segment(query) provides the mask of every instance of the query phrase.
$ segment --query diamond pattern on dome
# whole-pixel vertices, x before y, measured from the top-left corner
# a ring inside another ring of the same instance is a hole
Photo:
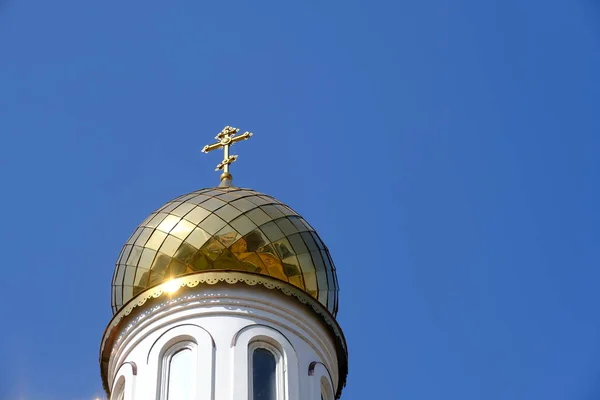
[[[334,316],[337,312],[337,295],[338,287],[335,268],[326,247],[316,232],[303,218],[290,208],[271,197],[251,190],[228,187],[219,187],[200,190],[177,198],[152,213],[133,233],[123,248],[117,262],[112,284],[112,306],[114,314],[126,303],[142,291],[178,276],[205,271],[243,271],[271,276],[300,288],[326,306]]]

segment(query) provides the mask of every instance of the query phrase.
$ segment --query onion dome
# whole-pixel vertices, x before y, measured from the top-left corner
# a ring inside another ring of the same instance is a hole
[[[242,272],[289,283],[318,301],[335,316],[337,312],[338,290],[336,272],[328,250],[315,230],[297,213],[289,207],[270,196],[251,190],[222,185],[218,187],[199,190],[176,198],[154,212],[140,224],[125,244],[118,258],[112,284],[112,309],[115,314],[140,293],[178,277],[206,272]]]

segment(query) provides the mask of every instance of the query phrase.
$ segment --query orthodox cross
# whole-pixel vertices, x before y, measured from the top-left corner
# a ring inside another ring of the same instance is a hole
[[[217,165],[215,171],[223,170],[223,174],[221,176],[221,180],[227,179],[231,179],[231,175],[229,172],[229,164],[235,162],[238,156],[236,155],[229,155],[229,150],[230,146],[239,141],[249,139],[253,134],[249,132],[246,132],[238,136],[235,136],[240,129],[227,126],[220,132],[219,132],[215,138],[219,142],[204,146],[202,152],[206,153],[223,147],[224,153],[224,158],[222,162]]]

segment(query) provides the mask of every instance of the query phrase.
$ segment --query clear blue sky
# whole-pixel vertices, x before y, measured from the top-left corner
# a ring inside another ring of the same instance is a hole
[[[162,1],[0,0],[0,188],[3,301],[0,332],[0,400],[86,400],[102,393],[97,357],[102,333],[110,318],[110,283],[117,255],[133,229],[155,208],[183,193],[218,184],[217,155],[199,152],[225,124],[253,131],[256,137],[233,148],[240,157],[233,169],[236,184],[269,193],[299,211],[320,231],[336,262],[341,287],[339,320],[350,344],[350,375],[342,399],[481,400],[600,400],[599,242],[600,238],[600,4],[597,0],[253,1]]]

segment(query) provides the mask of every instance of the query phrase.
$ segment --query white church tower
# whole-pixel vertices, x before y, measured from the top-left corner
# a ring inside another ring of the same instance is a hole
[[[227,127],[217,136],[218,143],[204,147],[205,152],[220,148],[225,149],[225,158],[218,168],[224,170],[219,187],[199,190],[176,198],[158,209],[142,222],[125,244],[118,258],[112,284],[112,307],[114,315],[103,335],[100,352],[101,375],[107,396],[111,400],[331,400],[340,398],[347,376],[347,349],[343,333],[336,320],[338,287],[335,269],[327,248],[315,230],[298,214],[288,206],[265,194],[233,186],[229,166],[237,156],[229,156],[229,145],[252,136],[247,132],[236,137],[238,129]]]

